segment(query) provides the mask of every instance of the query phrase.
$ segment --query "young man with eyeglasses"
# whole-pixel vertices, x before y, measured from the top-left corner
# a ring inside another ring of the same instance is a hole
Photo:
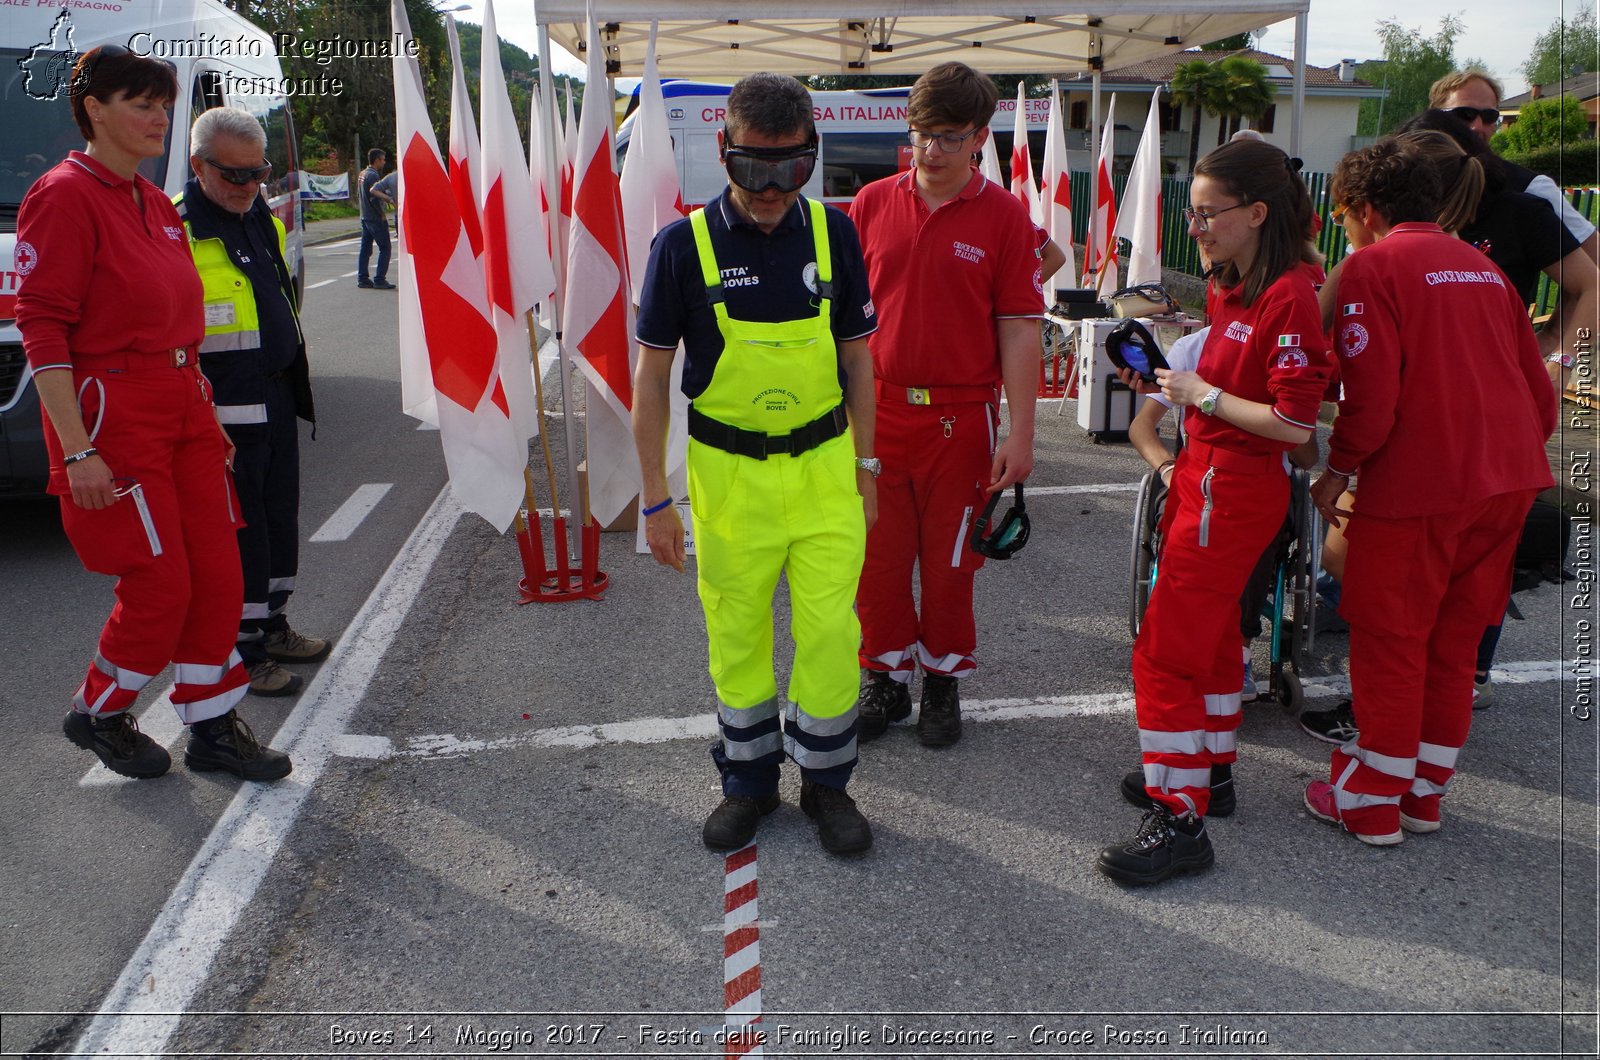
[[[718,146],[731,184],[713,202],[658,234],[647,263],[637,327],[640,350],[633,408],[648,542],[658,563],[682,571],[685,554],[682,520],[668,491],[665,452],[674,351],[683,344],[682,389],[690,399],[688,474],[698,573],[721,731],[710,752],[722,778],[723,800],[705,821],[701,839],[711,849],[736,849],[752,841],[761,818],[778,808],[779,765],[789,756],[802,771],[800,808],[817,822],[822,846],[836,854],[860,854],[872,845],[871,828],[845,789],[856,762],[855,658],[860,632],[852,607],[867,531],[876,515],[872,364],[865,340],[877,325],[857,236],[848,217],[800,194],[815,170],[817,143],[810,94],[791,77],[757,73],[733,85]],[[773,666],[772,599],[779,574],[787,574],[795,649],[785,708],[780,709]]]
[[[266,135],[259,121],[246,110],[217,107],[200,114],[191,130],[191,178],[176,199],[205,293],[205,336],[200,347],[201,368],[212,388],[217,415],[234,446],[233,481],[243,524],[237,533],[245,589],[236,647],[249,673],[253,695],[288,696],[303,688],[304,678],[279,664],[317,662],[330,652],[328,640],[305,637],[291,628],[285,611],[298,573],[299,458],[297,418],[315,422],[306,351],[284,249],[285,231],[262,197],[262,184],[273,168],[265,161]]]
[[[916,737],[925,747],[948,747],[961,737],[958,681],[977,666],[972,579],[984,560],[969,544],[972,522],[990,496],[1026,479],[1033,465],[1034,412],[1041,347],[1038,319],[1042,296],[1038,239],[1026,209],[1004,189],[985,180],[972,161],[985,142],[998,97],[993,81],[961,63],[944,63],[917,79],[907,105],[913,169],[864,187],[852,205],[882,326],[870,343],[876,373],[880,519],[870,534],[857,604],[862,626],[861,737],[872,740],[911,712],[909,683],[918,667],[924,672]],[[1010,435],[999,442],[999,388],[1003,382],[1010,409]],[[920,577],[920,614],[913,588],[913,567]]]
[[[391,244],[387,218],[384,212],[385,204],[393,205],[394,199],[381,188],[382,170],[386,163],[386,152],[376,148],[368,151],[368,165],[359,176],[357,194],[362,227],[358,257],[358,287],[365,289],[395,290],[397,286],[388,281],[387,274],[391,253]],[[373,278],[368,279],[368,267],[374,245],[379,253]]]

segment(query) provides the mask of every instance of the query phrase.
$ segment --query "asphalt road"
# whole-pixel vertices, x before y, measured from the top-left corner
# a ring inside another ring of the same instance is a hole
[[[752,865],[736,869],[698,844],[699,823],[719,798],[708,752],[713,698],[693,581],[633,553],[632,535],[605,535],[602,562],[613,583],[604,601],[517,606],[517,549],[444,496],[439,440],[399,413],[392,304],[344,279],[312,290],[308,305],[321,425],[305,453],[307,538],[362,484],[394,484],[349,540],[305,545],[294,623],[341,644],[298,701],[246,700],[247,718],[296,754],[294,777],[269,789],[175,771],[157,782],[82,786],[87,761],[57,731],[109,598],[109,582],[81,572],[47,508],[7,511],[0,733],[13,756],[0,781],[0,1055],[92,1049],[123,1055],[717,1055],[716,1028],[761,1014],[769,1055],[1595,1055],[1597,721],[1576,716],[1594,610],[1569,586],[1526,593],[1501,645],[1493,706],[1478,713],[1441,832],[1376,851],[1309,817],[1299,804],[1305,782],[1324,776],[1328,754],[1277,705],[1246,707],[1236,815],[1213,823],[1215,870],[1143,892],[1110,884],[1092,865],[1099,849],[1138,825],[1116,784],[1137,761],[1126,626],[1128,524],[1140,463],[1128,446],[1091,444],[1067,414],[1042,406],[1028,550],[979,575],[980,672],[963,684],[970,724],[956,748],[925,751],[904,725],[864,749],[853,790],[877,831],[872,853],[849,861],[826,855],[797,805],[798,779],[786,769],[783,807],[763,824]],[[1307,668],[1314,702],[1330,706],[1344,685],[1346,637],[1323,637]],[[353,269],[352,244],[312,251],[311,284]],[[760,988],[733,1017],[727,1001]],[[747,913],[737,945],[724,935]]]

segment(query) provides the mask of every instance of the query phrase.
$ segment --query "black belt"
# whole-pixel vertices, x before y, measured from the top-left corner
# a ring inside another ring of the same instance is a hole
[[[690,437],[702,443],[733,454],[764,460],[770,455],[785,454],[797,456],[843,434],[849,425],[843,404],[815,420],[785,434],[775,435],[744,429],[720,422],[700,412],[691,404],[688,411],[688,429]]]

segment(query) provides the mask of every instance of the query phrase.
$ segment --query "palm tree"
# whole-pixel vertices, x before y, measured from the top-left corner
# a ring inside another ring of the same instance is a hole
[[[1231,133],[1238,130],[1240,118],[1259,119],[1271,107],[1275,89],[1262,64],[1243,55],[1231,55],[1215,64],[1218,77],[1217,105],[1213,111],[1223,119],[1219,124],[1218,145],[1222,144]]]
[[[1220,85],[1219,72],[1213,64],[1203,59],[1196,59],[1180,65],[1175,71],[1169,89],[1173,102],[1180,106],[1192,106],[1191,130],[1189,160],[1189,172],[1193,172],[1197,163],[1202,109],[1217,114],[1214,106]]]

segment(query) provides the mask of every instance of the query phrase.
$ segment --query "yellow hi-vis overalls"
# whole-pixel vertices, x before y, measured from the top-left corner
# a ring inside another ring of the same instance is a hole
[[[710,383],[692,404],[688,473],[700,596],[708,632],[710,671],[718,695],[721,739],[712,749],[727,795],[766,795],[775,791],[783,755],[791,757],[808,780],[842,789],[857,758],[856,727],[859,627],[852,605],[864,557],[865,527],[862,501],[857,491],[853,441],[847,429],[798,454],[779,452],[776,438],[820,423],[842,424],[839,360],[831,328],[831,259],[824,206],[807,201],[815,247],[817,315],[773,324],[732,319],[722,298],[721,276],[703,209],[690,214],[698,258],[724,345]],[[781,732],[773,661],[772,601],[779,574],[787,571],[795,651]],[[741,455],[702,441],[694,426],[707,418],[722,426],[768,435],[762,456]]]

